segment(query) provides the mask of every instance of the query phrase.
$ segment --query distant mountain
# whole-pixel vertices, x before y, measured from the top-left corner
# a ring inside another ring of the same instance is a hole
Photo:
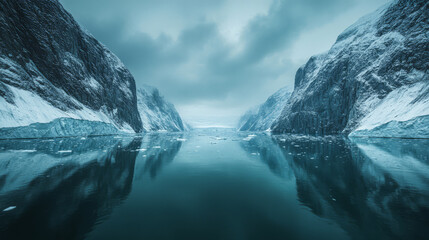
[[[286,87],[279,90],[267,99],[265,103],[256,108],[252,109],[248,111],[240,118],[238,127],[239,131],[262,131],[269,130],[274,121],[279,117],[286,104],[289,99],[291,92]]]
[[[161,130],[174,131],[183,131],[188,129],[183,122],[179,114],[175,108],[174,105],[168,102],[162,97],[157,89],[153,87],[147,85],[137,90],[138,108],[143,125],[142,124],[144,131],[157,131]]]
[[[329,51],[323,54],[311,57],[309,61],[297,71],[295,82],[295,88],[281,115],[273,125],[272,131],[279,133],[328,134],[347,133],[356,136],[409,137],[429,137],[429,35],[429,2],[425,0],[397,0],[364,17],[343,32]]]

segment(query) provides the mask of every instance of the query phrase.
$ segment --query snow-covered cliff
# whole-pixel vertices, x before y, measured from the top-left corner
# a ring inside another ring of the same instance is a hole
[[[238,126],[239,131],[262,131],[269,130],[274,121],[279,117],[287,102],[291,94],[291,92],[286,86],[275,93],[267,99],[265,103],[256,108],[252,109],[248,111],[240,118]]]
[[[160,130],[180,131],[184,129],[181,119],[173,105],[164,101],[157,90],[149,87],[140,90],[138,105],[135,80],[129,71],[117,57],[91,35],[79,26],[73,18],[61,5],[57,0],[30,0],[26,1],[4,0],[0,2],[0,134],[0,138],[76,136],[87,135],[114,134],[120,132],[134,132]]]
[[[187,130],[179,114],[175,109],[174,105],[168,102],[162,97],[157,89],[153,87],[145,85],[147,86],[137,89],[138,108],[142,122],[144,131],[157,131],[161,130],[174,131],[182,131]]]
[[[28,0],[24,1],[8,0],[1,0],[0,5],[0,119],[0,127],[13,127],[24,126],[34,123],[47,123],[59,118],[69,118],[108,123],[122,130],[136,132],[141,131],[141,122],[137,109],[137,103],[134,78],[118,58],[103,45],[81,28],[69,13],[65,11],[57,0]]]
[[[416,134],[420,137],[429,137],[428,127],[425,131],[416,125],[429,121],[429,35],[429,2],[425,0],[396,0],[369,15],[364,17],[343,32],[329,51],[320,55],[314,56],[303,66],[297,71],[294,90],[280,117],[272,126],[273,132],[286,133],[329,134],[344,133],[354,135],[393,137],[412,137]]]

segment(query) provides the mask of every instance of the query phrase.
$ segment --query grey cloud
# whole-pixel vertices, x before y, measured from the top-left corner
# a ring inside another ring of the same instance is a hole
[[[226,1],[196,0],[177,1],[173,0],[156,1],[152,0],[139,1],[135,0],[120,1],[108,0],[101,3],[97,0],[62,0],[68,10],[98,39],[116,53],[132,72],[138,84],[145,83],[158,87],[165,96],[178,106],[208,101],[216,102],[219,108],[240,108],[244,111],[249,107],[265,99],[268,95],[284,85],[291,85],[293,81],[293,74],[298,67],[289,59],[278,55],[286,50],[297,38],[300,33],[316,28],[321,24],[330,21],[334,16],[362,1],[355,0],[295,0],[274,0],[266,13],[256,16],[247,23],[237,43],[228,41],[220,32],[218,23],[208,19],[209,11],[218,11]],[[136,27],[140,24],[151,27],[166,26],[162,21],[163,18],[177,18],[177,27],[172,20],[168,27],[176,28],[178,34],[171,34],[167,29],[156,36]],[[152,17],[150,22],[136,22],[145,14]],[[167,16],[156,15],[161,7],[163,14],[167,13],[172,14]],[[280,81],[280,76],[290,76]]]

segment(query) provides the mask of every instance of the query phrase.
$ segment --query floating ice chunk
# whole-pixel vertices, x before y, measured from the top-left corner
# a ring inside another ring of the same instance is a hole
[[[147,150],[148,149],[142,148],[138,149],[136,149],[136,151],[140,151],[143,152]]]
[[[250,135],[242,139],[245,141],[248,141],[253,140],[251,139],[255,137],[251,137]]]
[[[5,212],[10,211],[15,209],[17,207],[15,206],[10,206],[6,208],[2,211]]]
[[[183,142],[187,141],[187,139],[183,138],[178,138],[175,140]]]
[[[223,137],[217,137],[214,139],[219,140],[227,140],[227,138]]]
[[[248,135],[247,137],[242,140],[247,141],[249,141],[255,137],[257,136],[255,135]]]
[[[155,146],[152,148],[156,149],[160,149],[162,147],[158,146]]]
[[[18,152],[29,153],[36,152],[36,150],[32,150],[31,149],[27,150],[10,150],[14,152]]]
[[[58,153],[70,153],[73,151],[71,150],[62,150],[58,151]]]

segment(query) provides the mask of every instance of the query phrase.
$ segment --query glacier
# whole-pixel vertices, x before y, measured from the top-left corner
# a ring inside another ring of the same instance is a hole
[[[89,136],[107,135],[120,134],[124,134],[127,132],[123,132],[117,129],[114,125],[102,122],[83,120],[79,119],[65,118],[59,118],[47,123],[33,123],[27,126],[3,128],[0,128],[0,139],[29,138],[47,138],[66,137]]]

